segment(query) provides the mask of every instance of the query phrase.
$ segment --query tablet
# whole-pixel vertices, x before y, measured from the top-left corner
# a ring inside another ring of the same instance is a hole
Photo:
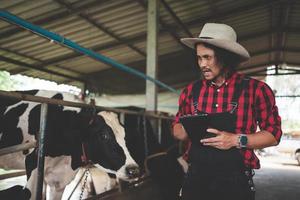
[[[198,144],[200,140],[206,138],[215,137],[216,135],[212,133],[207,132],[208,127],[209,128],[214,128],[220,130],[220,131],[235,132],[235,119],[231,113],[227,112],[224,112],[220,113],[213,113],[209,114],[207,113],[203,113],[196,115],[192,115],[180,117],[179,121],[180,121],[192,142],[197,142]]]
[[[206,114],[193,115],[180,117],[179,121],[180,121],[192,142],[200,143],[200,141],[201,139],[215,136],[214,134],[210,133],[207,132],[207,127],[208,129],[210,123],[209,116],[209,115],[205,113]]]

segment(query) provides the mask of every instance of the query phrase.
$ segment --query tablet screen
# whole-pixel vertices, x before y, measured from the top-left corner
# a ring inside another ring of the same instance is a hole
[[[180,122],[181,122],[184,128],[192,142],[195,142],[200,143],[200,140],[204,138],[207,138],[209,133],[206,131],[209,126],[209,119],[208,114],[199,114],[201,115],[197,115],[185,116],[180,118]]]
[[[215,134],[207,132],[207,128],[213,128],[217,129],[221,131],[235,132],[235,119],[231,113],[227,112],[224,112],[220,113],[212,113],[210,114],[206,113],[202,113],[198,115],[192,115],[180,117],[179,121],[180,121],[192,142],[196,142],[199,143],[199,139],[200,140],[204,138],[207,138],[216,136]]]

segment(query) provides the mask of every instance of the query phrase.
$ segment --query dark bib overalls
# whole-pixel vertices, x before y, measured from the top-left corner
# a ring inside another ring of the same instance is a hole
[[[198,142],[192,142],[192,143],[189,153],[189,157],[190,165],[183,184],[182,193],[182,199],[185,200],[242,200],[254,200],[254,187],[252,179],[252,175],[253,170],[247,169],[244,165],[243,157],[238,149],[234,147],[227,150],[221,150],[216,148],[202,145],[199,140]],[[220,130],[235,133],[236,123],[236,111],[238,99],[242,92],[243,88],[248,84],[248,79],[243,79],[242,84],[238,84],[231,102],[232,108],[230,112],[224,112],[220,113],[208,114],[211,127]],[[198,110],[198,98],[201,85],[201,81],[197,81],[193,86],[194,114],[202,114]]]

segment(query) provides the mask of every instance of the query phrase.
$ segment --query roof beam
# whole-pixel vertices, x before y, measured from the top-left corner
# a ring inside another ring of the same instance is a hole
[[[192,27],[196,25],[198,26],[201,23],[205,23],[208,21],[214,21],[218,20],[232,16],[237,16],[243,14],[247,11],[250,11],[259,7],[263,6],[267,6],[279,3],[285,0],[266,0],[264,1],[257,1],[249,5],[245,5],[227,10],[221,11],[216,14],[214,12],[212,15],[203,17],[204,18],[196,19],[191,21],[186,23],[186,24],[188,27]],[[252,2],[254,1],[250,1],[248,2]]]
[[[170,26],[167,25],[161,18],[160,16],[159,19],[160,20],[158,20],[162,27],[166,29],[177,42],[179,44],[184,48],[185,48],[185,49],[189,47],[187,47],[182,43],[181,43],[179,35],[174,31],[173,27],[171,30]],[[137,0],[138,3],[146,10],[147,10],[147,6],[143,0]]]
[[[273,61],[274,62],[267,62],[254,65],[247,66],[239,68],[237,70],[242,72],[246,70],[249,70],[259,68],[270,66],[278,64],[277,63]],[[281,60],[280,64],[286,63],[285,64],[288,66],[299,66],[300,68],[300,63],[290,62],[282,62]]]
[[[86,14],[82,13],[77,13],[78,16],[86,21],[93,26],[97,28],[101,31],[113,38],[121,43],[125,44],[130,48],[135,51],[139,54],[143,56],[144,58],[146,55],[146,53],[136,47],[131,44],[125,43],[122,38],[121,38],[115,34],[107,28],[103,26],[103,25],[99,23],[94,21],[91,17]],[[70,12],[74,12],[74,9],[71,4],[66,2],[63,0],[54,0],[54,1],[68,9]],[[128,4],[127,1],[126,4]]]
[[[275,47],[277,48],[266,49],[258,51],[251,53],[250,52],[251,57],[257,56],[269,53],[276,52],[289,52],[298,53],[300,52],[300,48],[282,48],[284,47],[279,48]]]
[[[276,23],[275,17],[276,19],[276,13],[275,9],[277,8],[278,10],[278,6],[277,4],[275,5],[271,5],[270,8],[270,30],[274,30],[277,27],[275,21]],[[277,30],[276,31],[272,31],[272,33],[270,35],[269,39],[270,47],[271,49],[275,48],[275,38]],[[269,61],[270,63],[273,59],[274,61],[274,52],[271,52],[269,55]]]
[[[255,64],[257,65],[244,66],[246,67],[237,68],[237,70],[242,72],[246,70],[256,69],[257,68],[261,68],[263,67],[275,65],[275,62],[264,62],[266,63]]]
[[[29,59],[37,62],[41,62],[42,61],[31,56],[26,55],[17,51],[15,51],[1,47],[0,46],[0,50],[5,52],[9,52],[8,53],[16,55],[20,57],[27,58]]]
[[[94,1],[96,2],[89,3],[77,8],[75,8],[74,7],[73,12],[67,12],[64,10],[51,16],[45,17],[41,19],[35,19],[38,17],[33,17],[25,20],[32,22],[30,23],[41,26],[42,25],[46,23],[48,24],[57,20],[81,13],[83,13],[88,9],[93,8],[96,6],[102,6],[100,5],[108,2],[106,1]],[[15,28],[10,29],[2,33],[0,33],[0,39],[3,38],[8,38],[13,35],[20,32],[25,31],[24,29],[19,27],[15,27]],[[78,2],[81,3],[81,1]]]
[[[145,33],[136,37],[129,39],[123,40],[123,42],[113,42],[103,46],[102,45],[93,47],[90,48],[94,50],[95,51],[99,51],[109,47],[113,47],[116,46],[121,45],[124,43],[133,43],[135,42],[144,40],[146,37]],[[74,52],[76,53],[69,54],[53,59],[45,61],[38,66],[41,67],[45,67],[47,66],[56,64],[69,59],[73,59],[77,57],[82,56],[81,54]],[[266,5],[265,1],[264,3],[256,3],[251,6],[246,6],[230,10],[230,11],[219,13],[219,15],[223,15],[223,17],[230,14],[234,13],[239,12],[239,9],[246,8],[251,9],[255,9],[256,7]],[[240,37],[240,41],[246,40],[255,37],[259,37],[270,34],[274,31],[278,29],[274,27],[274,29],[253,34],[245,35],[247,36]],[[96,5],[94,2],[93,4],[89,4],[81,7],[77,9],[74,9],[74,14],[84,12],[84,9],[95,6]],[[300,29],[298,28],[293,28],[293,29],[285,27],[282,31],[289,31],[297,33],[300,33]],[[279,0],[275,1],[267,1],[267,4],[273,5],[272,4],[280,2]],[[193,20],[192,22],[188,22],[187,24],[193,24]],[[166,30],[166,29],[162,29],[161,32],[167,31]],[[211,18],[213,21],[213,17],[212,16],[207,18],[207,19]],[[59,15],[61,17],[65,17],[69,15],[65,15],[63,16]],[[18,72],[21,73],[25,71],[21,70]],[[176,30],[176,28],[171,28],[171,30]],[[39,23],[43,22],[41,20],[37,22]],[[50,22],[52,18],[50,16]],[[197,23],[199,23],[199,20],[197,20]],[[1,36],[3,34],[0,34],[0,38]],[[69,12],[65,12],[63,13],[67,13]],[[99,2],[97,5],[100,4]]]
[[[230,15],[242,13],[248,10],[251,10],[261,6],[270,5],[281,2],[283,0],[269,0],[265,1],[258,1],[258,2],[251,5],[243,6],[228,10],[228,11],[219,12],[217,16],[213,13],[211,16],[205,17],[201,19],[193,20],[184,24],[187,26],[199,25],[199,22],[214,21],[221,18],[230,16]],[[36,19],[36,17],[33,17],[26,20],[36,25],[42,25],[46,23],[48,24],[57,20],[82,13],[84,13],[86,9],[92,8],[96,6],[101,6],[101,4],[104,4],[108,1],[94,1],[96,2],[89,3],[77,8],[74,8],[72,12],[67,12],[64,10],[61,12],[55,14],[55,15],[47,17],[47,18],[40,19]],[[11,29],[2,33],[0,33],[0,39],[3,38],[7,38],[19,32],[25,31],[25,30],[19,27],[18,27]],[[146,7],[145,3],[141,0],[137,0],[145,9]],[[170,31],[174,32],[174,28],[173,28],[169,26],[168,27],[164,27]]]
[[[43,63],[39,64],[37,64],[37,67],[46,67],[52,65],[58,64],[63,61],[69,60],[70,59],[74,59],[83,56],[83,55],[76,52],[68,54],[66,54],[66,55],[47,60],[43,61]],[[115,42],[111,42],[104,45],[98,45],[90,47],[93,51],[99,51],[103,50],[107,48],[113,48],[117,46],[124,44],[118,41],[113,41]],[[271,34],[274,31],[278,29],[273,29],[275,30],[264,31],[253,34],[245,35],[245,36],[241,38],[240,42],[241,42],[245,40],[252,39],[255,37],[260,37]],[[143,33],[143,34],[124,40],[125,43],[130,43],[139,42],[145,40],[146,36],[147,35]],[[296,33],[300,33],[300,29],[295,29],[287,28],[284,30],[289,31],[289,30]],[[23,73],[24,71],[25,70],[21,70],[17,72],[19,73]]]
[[[55,75],[66,78],[78,81],[85,83],[88,82],[88,81],[81,78],[71,76],[54,71],[47,69],[42,69],[30,64],[22,62],[23,61],[18,61],[11,58],[10,58],[0,55],[0,60],[6,62],[16,65],[21,67],[28,68],[44,72]]]
[[[39,59],[35,58],[31,56],[29,56],[19,52],[10,50],[5,48],[0,47],[0,50],[19,56],[25,58],[35,61],[41,65],[42,65],[43,61]],[[78,75],[79,76],[82,74],[78,72],[70,69],[67,69],[63,67],[56,65],[52,65],[58,68],[60,68],[66,71],[68,71],[74,74],[74,73]],[[11,69],[10,74],[16,74],[21,73],[27,71],[26,69],[20,68],[22,69],[18,69],[12,70]],[[31,65],[33,66],[40,69],[44,67],[40,66],[36,66],[36,64],[33,64],[35,65]],[[7,62],[9,61],[8,59]],[[13,62],[12,64],[14,64]]]
[[[299,70],[297,69],[292,69],[286,68],[288,69],[280,68],[282,70],[290,71],[295,72],[299,72],[300,74],[300,68]]]
[[[215,4],[215,0],[206,0],[207,4],[209,5],[210,9],[212,15],[218,15],[216,16],[220,15],[219,10]]]
[[[244,73],[244,74],[248,76],[255,76],[263,72],[269,71],[269,69],[265,68],[263,69],[257,70],[253,72],[247,73],[248,72]],[[273,70],[272,68],[271,70]]]
[[[48,60],[46,60],[41,63],[33,64],[40,68],[44,68],[48,66],[52,66],[71,59],[75,59],[85,55],[75,52],[74,53],[70,53],[65,55],[56,57]],[[118,41],[114,41],[106,44],[96,45],[89,48],[90,49],[97,52],[103,50],[107,48],[113,48],[121,45],[124,44]],[[126,39],[125,42],[128,43],[139,42],[145,40],[146,36],[146,35],[144,32],[143,34],[130,38]],[[15,73],[22,73],[28,70],[20,69],[19,71],[15,71]]]
[[[292,72],[290,73],[284,73],[270,74],[248,74],[246,75],[253,76],[271,76],[286,75],[295,75],[300,74],[300,72]]]
[[[283,48],[284,48],[286,40],[286,32],[282,30],[288,25],[288,21],[290,10],[292,5],[291,1],[286,1],[288,2],[281,2],[279,5],[280,8],[279,12],[278,21],[277,28],[278,26],[277,37],[277,41],[276,45],[278,49]],[[275,61],[279,63],[280,60],[283,60],[283,52],[281,51],[277,51],[275,55]],[[277,71],[276,72],[277,74]]]
[[[193,37],[192,33],[189,30],[179,18],[172,9],[169,5],[165,0],[160,0],[160,1],[164,7],[169,13],[177,24],[180,25],[180,26],[183,30],[189,37]]]

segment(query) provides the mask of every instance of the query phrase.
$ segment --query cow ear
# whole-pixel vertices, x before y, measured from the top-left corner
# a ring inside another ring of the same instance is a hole
[[[82,118],[88,120],[89,122],[92,118],[92,117],[96,115],[97,111],[93,108],[82,108],[80,112],[81,113],[79,113]]]
[[[63,95],[60,93],[55,94],[53,97],[50,98],[54,99],[63,100]]]
[[[41,106],[39,105],[35,106],[30,112],[28,118],[28,133],[32,135],[38,134],[37,133],[39,129],[40,117],[40,110]]]

